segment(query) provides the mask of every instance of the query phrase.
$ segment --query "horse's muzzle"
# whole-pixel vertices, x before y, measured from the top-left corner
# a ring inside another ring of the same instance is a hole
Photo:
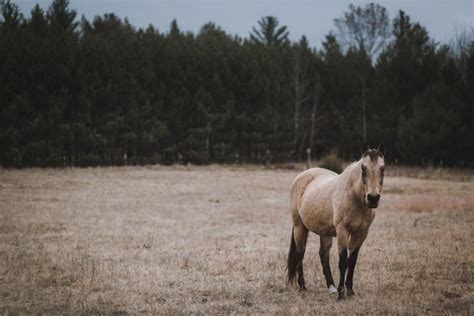
[[[377,208],[380,198],[380,194],[374,193],[369,193],[367,196],[367,204],[369,208]]]
[[[378,206],[378,202],[374,203],[369,203],[371,202],[367,203],[368,208],[377,208]]]

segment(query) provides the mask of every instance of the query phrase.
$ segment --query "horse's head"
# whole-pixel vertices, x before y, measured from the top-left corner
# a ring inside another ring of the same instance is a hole
[[[384,149],[383,145],[379,146],[378,149],[370,149],[366,142],[363,144],[362,151],[361,176],[364,196],[364,200],[369,208],[377,208],[380,198],[383,183],[385,163],[384,162]]]

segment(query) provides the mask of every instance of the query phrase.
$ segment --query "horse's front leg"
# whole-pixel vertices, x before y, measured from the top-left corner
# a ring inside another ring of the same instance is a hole
[[[349,254],[348,267],[347,278],[345,283],[347,291],[347,296],[351,296],[355,294],[353,290],[353,277],[356,264],[358,256],[359,250],[361,246],[367,237],[368,231],[363,231],[356,234],[351,235],[349,243]]]
[[[341,224],[336,227],[337,237],[337,242],[339,254],[339,267],[340,277],[338,289],[338,296],[337,300],[339,301],[344,298],[344,285],[346,270],[348,266],[348,251],[349,237],[350,235],[346,228]]]

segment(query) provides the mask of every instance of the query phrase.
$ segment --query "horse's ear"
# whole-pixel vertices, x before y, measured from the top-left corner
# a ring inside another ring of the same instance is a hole
[[[367,156],[369,150],[369,146],[368,146],[367,142],[364,142],[362,148],[362,155],[363,157]]]
[[[384,154],[385,155],[384,145],[382,144],[381,143],[378,147],[378,150],[383,158]]]

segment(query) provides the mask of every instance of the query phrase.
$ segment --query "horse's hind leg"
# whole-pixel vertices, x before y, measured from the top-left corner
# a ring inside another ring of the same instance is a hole
[[[303,262],[305,251],[308,232],[308,231],[304,225],[300,225],[297,230],[295,227],[295,239],[297,247],[298,252],[299,251],[301,259],[300,258],[299,263],[297,267],[298,275],[298,282],[300,289],[300,291],[305,290],[306,290],[305,283],[303,268]],[[299,246],[297,245],[300,244]]]
[[[330,251],[332,244],[332,237],[328,236],[320,236],[320,251],[319,249],[320,260],[323,268],[323,272],[326,280],[326,283],[330,293],[337,293],[337,291],[335,287],[334,286],[334,282],[332,274],[330,267],[329,258],[330,260]]]
[[[301,291],[306,289],[303,268],[303,260],[305,252],[307,236],[308,232],[307,228],[301,223],[297,226],[294,226],[291,240],[290,249],[288,257],[288,282],[290,283],[296,278],[296,274],[298,274],[298,283]]]

